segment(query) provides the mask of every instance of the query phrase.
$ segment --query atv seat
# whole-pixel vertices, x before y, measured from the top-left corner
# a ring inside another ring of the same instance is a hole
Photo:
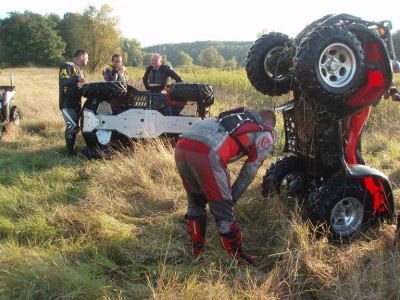
[[[7,92],[12,92],[16,91],[16,87],[14,86],[0,86],[0,93],[3,93],[9,91]]]

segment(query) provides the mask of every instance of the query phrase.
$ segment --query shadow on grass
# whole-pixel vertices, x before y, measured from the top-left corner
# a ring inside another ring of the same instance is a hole
[[[58,175],[62,175],[63,171],[67,173],[69,171],[73,172],[79,169],[81,162],[78,158],[74,157],[71,158],[65,157],[63,153],[64,149],[50,148],[39,150],[32,150],[26,149],[20,150],[19,142],[7,142],[7,147],[0,147],[0,185],[13,185],[18,186],[22,177],[40,177],[52,172],[61,173]],[[54,177],[58,177],[55,174]]]

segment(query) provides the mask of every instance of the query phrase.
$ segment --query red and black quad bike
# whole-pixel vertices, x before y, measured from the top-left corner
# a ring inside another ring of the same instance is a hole
[[[0,86],[0,139],[3,135],[5,131],[6,132],[9,125],[14,124],[18,126],[22,117],[21,111],[16,105],[12,105],[12,103],[16,93],[16,88],[13,84],[13,76],[11,73],[10,78],[10,86]]]
[[[294,40],[281,33],[269,33],[259,38],[250,49],[246,61],[246,72],[251,83],[258,91],[271,96],[277,96],[291,92],[293,100],[275,109],[283,112],[285,135],[284,151],[289,154],[271,165],[263,177],[262,192],[265,197],[277,193],[300,196],[304,199],[304,215],[317,228],[326,228],[330,238],[334,240],[348,240],[359,230],[365,229],[380,221],[392,222],[395,212],[392,188],[387,176],[380,171],[366,165],[361,154],[361,133],[368,119],[371,107],[377,104],[383,96],[391,96],[393,100],[400,100],[399,94],[393,82],[393,72],[399,72],[399,64],[396,60],[391,35],[392,26],[390,21],[372,22],[347,14],[328,15],[310,24]]]
[[[214,97],[212,86],[198,83],[179,83],[168,85],[165,91],[158,93],[143,92],[121,82],[98,82],[85,84],[82,88],[82,95],[88,99],[84,102],[81,128],[84,139],[87,146],[84,155],[91,158],[99,158],[98,150],[123,147],[135,140],[161,137],[176,138],[190,127],[208,116],[210,107],[214,102]]]

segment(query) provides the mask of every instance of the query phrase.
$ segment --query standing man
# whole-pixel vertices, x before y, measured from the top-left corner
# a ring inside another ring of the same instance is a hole
[[[265,123],[260,126],[250,122],[239,125],[236,136],[230,136],[217,118],[211,118],[195,124],[189,130],[182,134],[176,145],[175,158],[178,170],[188,197],[188,204],[186,217],[192,241],[192,252],[196,257],[205,250],[206,221],[206,206],[207,202],[216,223],[224,249],[240,263],[254,264],[260,257],[246,255],[242,248],[242,232],[235,217],[234,205],[252,182],[267,155],[273,149],[276,119],[274,112],[268,109],[262,109],[258,113]],[[245,156],[247,156],[239,174],[232,186],[227,165]]]
[[[111,64],[108,64],[104,70],[102,72],[105,81],[120,81],[126,83],[128,82],[128,74],[127,69],[123,66],[122,61],[122,56],[119,54],[113,54]]]
[[[159,93],[164,90],[168,82],[170,77],[178,83],[183,82],[183,79],[173,70],[171,66],[162,64],[162,58],[160,54],[154,53],[151,58],[151,65],[147,66],[144,74],[143,81],[145,87],[149,92]]]
[[[86,66],[88,62],[88,53],[84,50],[77,50],[72,61],[65,62],[60,65],[59,72],[59,107],[66,124],[65,134],[66,150],[66,156],[76,156],[75,147],[76,134],[80,131],[79,125],[79,121],[81,113],[81,87],[86,82],[83,74],[82,67]]]

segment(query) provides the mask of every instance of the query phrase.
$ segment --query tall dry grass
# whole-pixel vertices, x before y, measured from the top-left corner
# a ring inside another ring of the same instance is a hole
[[[5,69],[0,74],[0,84],[6,84],[8,73],[13,73],[17,92],[15,102],[25,115],[19,128],[13,128],[0,142],[0,298],[5,299],[400,299],[400,279],[399,250],[394,244],[394,224],[385,224],[358,234],[350,244],[331,243],[325,238],[316,239],[309,227],[301,218],[298,203],[275,197],[263,199],[260,194],[260,185],[265,168],[284,154],[278,148],[273,156],[269,157],[253,183],[237,205],[237,217],[243,229],[244,246],[249,253],[262,255],[256,267],[236,267],[233,261],[222,249],[212,216],[208,214],[207,251],[196,260],[190,255],[185,220],[186,197],[174,164],[173,145],[158,139],[138,143],[108,159],[89,161],[81,157],[67,158],[62,155],[64,123],[58,109],[58,90],[57,69]],[[400,177],[400,147],[397,121],[400,116],[399,103],[384,101],[373,108],[369,125],[364,133],[363,151],[366,163],[383,171],[390,178],[398,205]],[[285,98],[272,98],[256,95],[250,88],[243,70],[229,72],[214,70],[178,70],[187,82],[201,82],[213,85],[216,96],[214,111],[244,103],[258,107],[285,102]],[[131,69],[131,84],[141,89],[142,69]],[[101,81],[101,75],[88,75],[88,81]],[[240,163],[231,166],[231,173],[236,175],[240,167]],[[78,149],[85,147],[79,136]]]

